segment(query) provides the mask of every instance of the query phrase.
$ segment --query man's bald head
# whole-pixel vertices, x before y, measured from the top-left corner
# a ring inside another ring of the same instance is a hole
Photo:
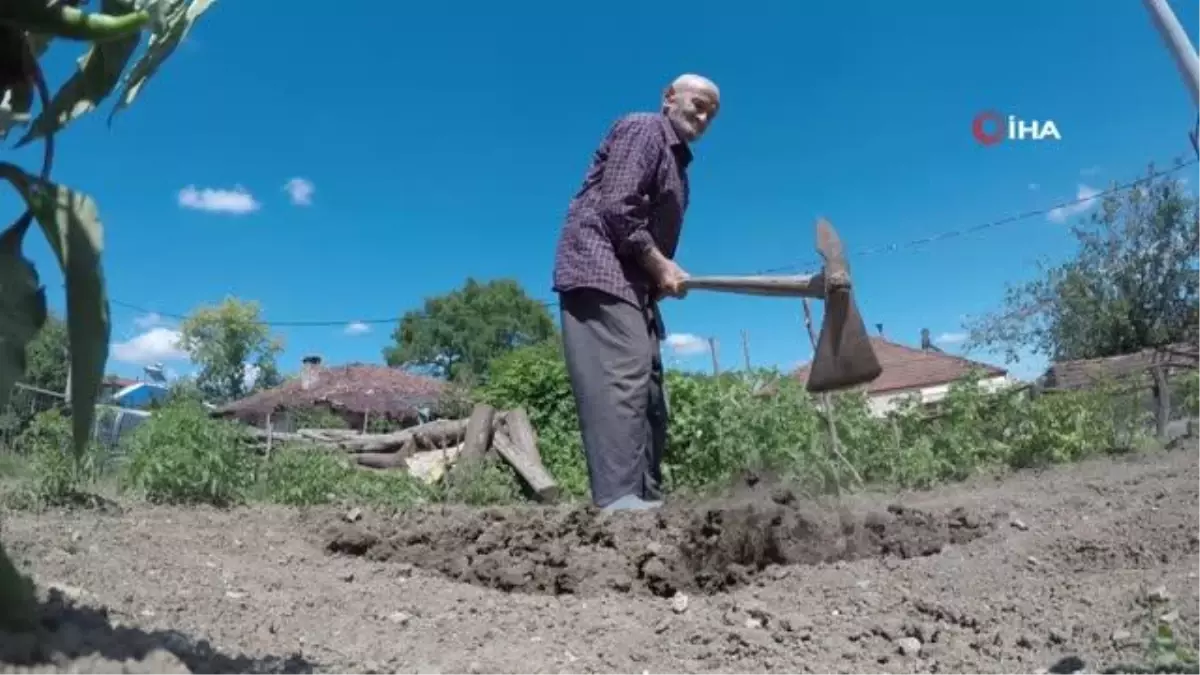
[[[664,93],[662,110],[666,114],[681,137],[690,142],[699,138],[708,128],[720,108],[720,93],[716,84],[707,78],[694,74],[685,74],[676,78],[668,87]]]

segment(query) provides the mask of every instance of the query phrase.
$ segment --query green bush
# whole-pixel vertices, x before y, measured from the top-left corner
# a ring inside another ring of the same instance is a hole
[[[479,398],[499,409],[525,408],[538,435],[538,449],[543,463],[559,484],[564,494],[580,497],[588,495],[588,481],[574,400],[560,346],[554,340],[508,352],[492,361],[487,384],[478,391]]]
[[[257,458],[240,442],[242,435],[232,422],[213,419],[202,405],[189,399],[181,399],[163,407],[133,432],[126,443],[127,457],[122,477],[122,486],[155,503],[203,503],[227,507],[244,502],[256,481]]]
[[[281,448],[266,461],[262,471],[262,498],[272,502],[286,505],[305,506],[329,503],[337,499],[348,476],[352,470],[343,459],[319,448],[298,448]]]
[[[1184,373],[1174,378],[1174,389],[1171,396],[1178,400],[1180,409],[1189,415],[1194,417],[1200,414],[1200,374],[1193,371]]]
[[[909,400],[886,416],[871,416],[866,395],[846,392],[831,397],[843,459],[833,454],[823,415],[817,403],[794,378],[772,371],[724,374],[718,377],[672,371],[666,374],[671,418],[663,470],[668,491],[721,488],[746,472],[772,476],[827,491],[853,486],[855,473],[868,483],[918,488],[969,477],[980,472],[1067,462],[1130,445],[1121,438],[1129,433],[1120,398],[1105,388],[1083,392],[1059,392],[1032,398],[1023,390],[988,393],[973,375],[953,384],[945,398],[931,407]],[[569,496],[587,496],[587,478],[574,403],[560,348],[551,342],[516,350],[495,360],[481,398],[501,409],[525,407],[539,435],[539,449],[545,464]]]
[[[264,463],[260,496],[267,501],[291,506],[308,506],[333,503],[353,503],[402,508],[433,499],[434,491],[419,480],[403,472],[378,472],[355,467],[345,457],[319,448],[283,447]]]
[[[15,447],[26,458],[31,479],[27,496],[38,506],[61,506],[78,503],[87,497],[89,489],[94,485],[102,470],[98,449],[93,446],[77,457],[71,450],[72,436],[71,420],[56,409],[52,409],[35,415],[15,443]]]

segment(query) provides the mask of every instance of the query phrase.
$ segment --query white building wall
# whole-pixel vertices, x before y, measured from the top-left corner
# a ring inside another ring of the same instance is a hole
[[[885,416],[888,412],[894,409],[906,398],[914,393],[919,393],[922,404],[929,404],[942,400],[950,390],[950,383],[917,389],[891,391],[870,397],[868,404],[872,415],[879,417]],[[1018,383],[1008,376],[997,376],[980,381],[980,387],[991,393]]]

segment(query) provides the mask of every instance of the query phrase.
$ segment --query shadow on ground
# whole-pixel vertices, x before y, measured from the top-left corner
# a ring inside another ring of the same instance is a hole
[[[13,672],[14,666],[24,672],[225,673],[312,673],[319,671],[319,666],[300,655],[254,657],[222,653],[206,640],[197,640],[177,631],[146,631],[135,627],[114,625],[105,608],[75,604],[57,589],[51,589],[46,600],[39,606],[40,628],[36,633],[0,633],[0,672]]]

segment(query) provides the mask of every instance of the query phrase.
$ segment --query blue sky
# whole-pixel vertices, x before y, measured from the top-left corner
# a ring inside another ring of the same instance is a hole
[[[335,326],[279,328],[287,346],[282,366],[294,370],[304,354],[319,353],[329,362],[380,362],[392,325],[346,330],[352,321],[400,316],[429,296],[453,290],[467,278],[515,277],[537,298],[548,300],[555,242],[565,209],[605,128],[625,112],[656,109],[663,87],[678,73],[693,71],[712,77],[722,88],[722,114],[694,150],[692,201],[677,259],[691,273],[746,273],[812,261],[815,216],[830,217],[853,255],[1051,205],[1140,176],[1148,163],[1191,154],[1186,134],[1197,115],[1174,65],[1140,2],[1108,0],[947,4],[929,15],[895,2],[635,3],[621,0],[603,7],[571,3],[388,3],[290,4],[285,12],[266,2],[218,2],[133,107],[105,127],[106,107],[59,136],[56,177],[96,197],[106,228],[106,269],[113,306],[112,372],[138,374],[142,362],[164,360],[176,373],[190,370],[170,348],[172,322],[125,305],[178,315],[231,294],[260,301],[267,321],[341,321]],[[1061,258],[1072,246],[1065,224],[1043,216],[924,246],[852,258],[863,314],[895,340],[915,344],[925,326],[952,351],[964,317],[996,308],[1006,283],[1026,279],[1038,257]],[[724,366],[741,365],[741,331],[747,331],[753,365],[791,367],[811,356],[798,302],[696,293],[664,306],[671,333],[717,338]],[[971,119],[984,108],[1057,123],[1063,141],[980,147],[970,136]],[[61,309],[60,279],[45,244],[32,236],[27,248]],[[1176,0],[1171,3],[1196,44],[1197,5]],[[51,82],[62,82],[78,52],[60,46]],[[670,352],[671,361],[683,367],[707,366],[708,354]],[[288,184],[307,194],[294,205]]]

